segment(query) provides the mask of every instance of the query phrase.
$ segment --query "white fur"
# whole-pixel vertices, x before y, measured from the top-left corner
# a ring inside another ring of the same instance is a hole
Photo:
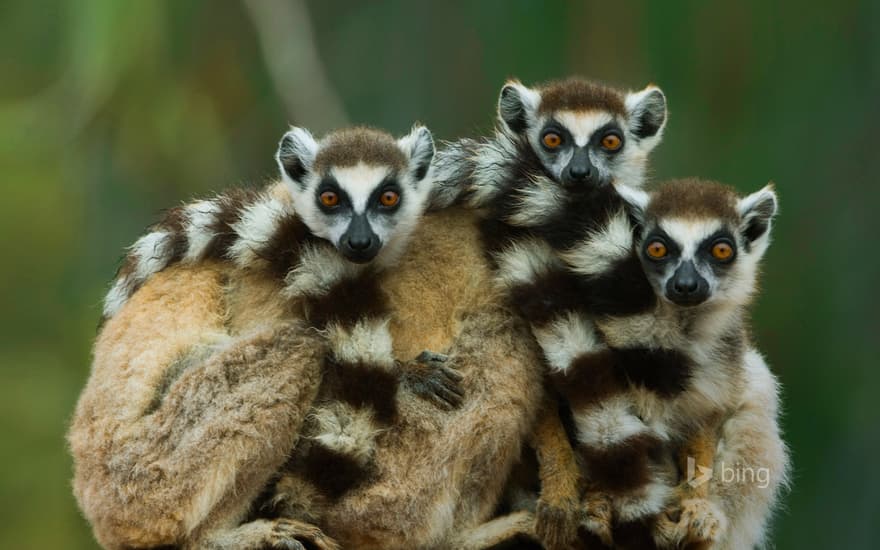
[[[573,360],[584,354],[595,352],[605,347],[598,338],[592,323],[584,315],[573,312],[568,312],[543,327],[533,327],[533,332],[543,351],[550,369],[559,372],[566,372],[570,367]]]
[[[166,231],[154,231],[138,239],[132,247],[131,254],[137,257],[137,262],[135,272],[133,278],[138,281],[144,281],[152,275],[160,271],[165,268],[170,260],[170,251],[169,247],[172,234]]]
[[[310,245],[303,248],[300,258],[300,263],[288,273],[285,279],[284,294],[288,297],[310,296],[315,297],[324,295],[331,290],[333,286],[343,279],[355,277],[363,270],[363,266],[346,261],[336,250],[328,245]]]
[[[304,182],[298,182],[291,179],[284,167],[283,158],[290,157],[297,157],[303,165],[307,172],[310,172],[319,147],[318,143],[307,129],[298,127],[291,127],[291,130],[284,134],[281,141],[275,158],[279,166],[282,177],[286,184],[293,189],[302,186]]]
[[[311,416],[317,426],[316,433],[312,438],[327,448],[356,460],[360,465],[364,466],[372,459],[375,449],[375,442],[376,436],[379,432],[373,419],[373,411],[367,408],[356,408],[340,402],[334,402],[326,406],[316,408]]]
[[[607,398],[585,409],[573,411],[579,441],[584,444],[596,449],[605,449],[618,444],[631,437],[648,433],[652,435],[656,435],[635,413],[635,409],[631,401],[624,396]]]
[[[664,107],[666,102],[665,95],[656,85],[650,85],[638,92],[632,92],[628,94],[625,99],[625,104],[630,120],[639,117],[644,111],[645,107],[644,100],[650,95],[655,92],[659,92],[663,97]],[[668,111],[665,111],[663,122],[654,136],[641,139],[640,147],[646,152],[650,152],[661,140],[668,118]]]
[[[618,184],[614,187],[618,193],[632,208],[634,212],[640,217],[643,215],[650,200],[650,195],[642,189],[624,184]]]
[[[360,319],[354,326],[350,327],[334,324],[328,326],[328,339],[333,357],[341,362],[354,363],[362,362],[391,368],[395,365],[393,353],[392,338],[389,329],[389,319]]]
[[[370,196],[389,173],[389,167],[385,165],[371,165],[360,162],[356,165],[348,167],[332,167],[330,171],[341,187],[349,196],[355,213],[360,214],[364,212]]]
[[[620,211],[609,219],[608,223],[599,230],[588,234],[586,238],[572,248],[561,255],[563,259],[572,269],[576,273],[587,276],[598,275],[609,271],[614,263],[628,256],[632,249],[632,227],[625,212]]]
[[[197,202],[186,207],[187,222],[185,229],[188,245],[187,251],[183,259],[184,263],[193,263],[199,261],[203,256],[208,246],[216,235],[212,229],[212,224],[216,221],[216,217],[220,210],[220,205],[214,201],[207,200]]]
[[[582,147],[586,145],[592,136],[598,129],[615,120],[614,115],[606,111],[569,111],[565,110],[555,112],[552,116],[570,132],[577,147]]]
[[[273,197],[263,197],[258,201],[246,207],[232,227],[238,237],[229,250],[228,255],[238,267],[247,267],[259,259],[258,251],[266,245],[277,230],[280,219],[285,215],[285,204]]]
[[[517,156],[515,144],[511,136],[503,132],[497,132],[494,140],[486,143],[479,148],[479,152],[474,158],[470,159],[474,164],[472,178],[471,193],[467,203],[473,208],[483,207],[497,197],[500,190],[510,175],[510,169]]]
[[[656,482],[648,484],[635,493],[626,493],[612,497],[613,506],[616,511],[616,518],[622,522],[628,522],[655,515],[664,510],[674,495],[674,489],[670,484],[662,482]]]
[[[109,318],[116,314],[124,305],[128,299],[131,286],[131,281],[127,278],[119,278],[114,283],[105,298],[104,302],[103,313],[104,317]]]
[[[563,190],[560,185],[545,177],[534,177],[528,186],[516,190],[518,202],[516,209],[505,221],[514,226],[527,227],[536,226],[545,223],[556,215],[567,199]]]
[[[529,239],[516,242],[496,255],[498,266],[497,273],[501,282],[508,286],[514,286],[533,283],[538,277],[551,270],[558,262],[555,255],[549,245],[541,241]]]
[[[709,237],[722,228],[722,222],[717,219],[663,218],[658,225],[682,248],[680,257],[684,260],[693,259],[699,245]]]

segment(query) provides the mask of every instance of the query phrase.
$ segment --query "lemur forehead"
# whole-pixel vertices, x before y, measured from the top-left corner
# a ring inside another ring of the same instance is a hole
[[[626,115],[625,100],[624,94],[613,88],[601,84],[575,78],[551,82],[538,87],[541,97],[538,113],[545,114],[557,111],[605,111],[624,116]]]
[[[646,212],[647,219],[662,219],[671,218],[697,220],[702,219],[708,219],[721,220],[725,222],[738,223],[739,215],[736,208],[737,196],[732,188],[712,181],[693,179],[685,179],[666,183],[653,193]]]
[[[392,136],[384,132],[370,128],[362,127],[356,127],[342,130],[329,134],[322,140],[313,165],[316,172],[325,174],[333,167],[352,167],[360,164],[387,167],[393,170],[402,171],[407,167],[407,158]]]

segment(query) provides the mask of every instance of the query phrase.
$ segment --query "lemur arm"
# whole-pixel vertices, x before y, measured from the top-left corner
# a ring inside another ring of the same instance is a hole
[[[257,492],[285,461],[318,388],[324,349],[317,338],[285,322],[244,337],[233,337],[225,330],[224,271],[215,263],[187,269],[175,268],[156,275],[105,325],[96,342],[91,376],[80,398],[67,438],[74,458],[74,492],[100,543],[107,548],[148,547],[186,543],[209,531],[235,527],[241,522]],[[267,537],[274,527],[266,524],[258,535]]]
[[[740,406],[720,427],[720,441],[714,462],[712,479],[708,486],[709,498],[721,507],[728,520],[727,534],[720,540],[723,548],[744,548],[761,547],[765,539],[767,529],[781,493],[787,488],[791,468],[789,452],[782,438],[779,423],[779,384],[759,353],[752,349],[745,354],[746,388]]]
[[[666,515],[659,516],[656,528],[659,539],[675,545],[683,542],[696,549],[705,547],[742,548],[760,546],[764,539],[766,527],[781,489],[786,485],[789,470],[788,453],[780,435],[778,423],[778,384],[759,354],[751,349],[745,356],[744,365],[746,388],[738,408],[730,415],[709,426],[684,445],[679,454],[681,471],[688,475],[679,488],[680,500],[673,505],[678,520],[674,522]]]
[[[536,511],[536,532],[541,541],[547,549],[569,548],[577,538],[577,531],[581,518],[581,506],[580,499],[583,482],[573,450],[559,416],[558,403],[553,399],[546,399],[537,421],[532,443],[538,459],[540,485],[541,489]]]

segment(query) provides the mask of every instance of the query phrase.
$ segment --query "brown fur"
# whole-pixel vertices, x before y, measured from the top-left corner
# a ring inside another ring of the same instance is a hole
[[[535,428],[533,445],[537,454],[541,487],[536,513],[537,519],[536,525],[538,537],[549,550],[569,548],[577,538],[577,529],[580,522],[580,506],[583,481],[576,458],[562,423],[559,417],[558,406],[554,399],[545,403]]]
[[[335,132],[329,135],[316,156],[314,163],[314,170],[318,173],[325,174],[330,167],[347,167],[354,166],[360,162],[372,165],[389,166],[401,171],[407,167],[408,160],[392,137],[385,132],[365,127],[356,127]]]
[[[278,300],[279,282],[264,274],[233,271],[214,264],[188,268],[174,267],[154,276],[107,325],[96,342],[94,370],[78,406],[69,437],[75,461],[75,493],[100,542],[108,548],[180,544],[219,528],[228,530],[224,540],[239,541],[247,529],[270,529],[271,523],[236,527],[261,489],[284,463],[317,388],[323,353],[306,332],[289,334],[292,350],[272,335],[296,320],[296,310]],[[448,211],[425,217],[399,267],[384,281],[393,314],[392,331],[396,357],[405,361],[425,349],[445,352],[463,376],[464,406],[445,414],[415,396],[403,394],[399,404],[400,422],[379,436],[375,456],[377,471],[373,482],[356,488],[327,506],[321,528],[348,548],[442,548],[490,518],[501,494],[505,480],[534,421],[542,396],[540,358],[528,330],[501,304],[482,253],[472,214]],[[165,374],[182,352],[214,339],[233,342],[230,347],[184,373],[168,389],[155,419],[141,417]],[[270,346],[255,358],[257,339]],[[214,373],[238,373],[232,378],[212,379]],[[509,524],[521,530],[521,520]]]
[[[719,183],[695,178],[668,182],[658,188],[652,195],[652,199],[646,213],[647,218],[652,219],[675,216],[679,217],[684,216],[694,218],[716,218],[733,223],[739,222],[740,217],[736,209],[738,197],[734,189]]]
[[[551,82],[538,86],[541,96],[541,101],[538,112],[544,114],[560,111],[606,111],[623,116],[626,116],[625,97],[619,91],[601,84],[576,78],[571,78],[564,80]]]

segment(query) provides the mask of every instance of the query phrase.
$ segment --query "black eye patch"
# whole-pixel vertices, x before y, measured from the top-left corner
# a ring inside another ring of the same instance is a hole
[[[696,253],[697,258],[706,263],[708,263],[715,272],[722,272],[730,267],[734,262],[738,254],[736,240],[732,232],[727,229],[720,229],[701,242]],[[723,258],[716,257],[713,252],[715,246],[720,244],[730,246],[730,253],[729,257]]]
[[[590,138],[589,144],[592,148],[597,149],[607,154],[614,154],[620,152],[625,145],[625,134],[623,130],[617,122],[612,121],[595,130]],[[621,143],[619,147],[612,151],[607,150],[604,148],[602,143],[605,137],[610,135],[613,135],[617,137]]]
[[[336,180],[333,176],[327,175],[321,181],[317,187],[315,193],[315,201],[320,210],[326,214],[337,214],[351,210],[351,200],[347,193],[341,188]],[[333,206],[328,206],[324,204],[321,198],[323,194],[328,192],[335,193],[338,198],[337,204]]]
[[[542,129],[539,135],[539,139],[544,150],[548,152],[557,152],[563,149],[573,143],[573,139],[571,134],[564,126],[554,119],[550,119]],[[557,146],[553,147],[549,146],[545,140],[549,133],[558,135],[561,140]]]
[[[404,188],[399,184],[396,174],[392,174],[385,177],[385,178],[370,195],[367,206],[367,210],[387,214],[392,213],[399,209],[405,198]],[[398,201],[392,206],[386,206],[381,203],[381,196],[387,192],[391,192],[396,193],[399,197]]]

